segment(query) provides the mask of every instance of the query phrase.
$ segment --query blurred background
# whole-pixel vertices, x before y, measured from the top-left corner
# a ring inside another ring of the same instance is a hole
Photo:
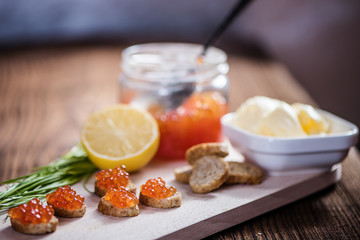
[[[269,58],[276,59],[285,65],[294,77],[311,95],[323,109],[334,113],[360,126],[360,0],[271,0],[254,0],[251,4],[223,35],[216,45],[231,54],[238,54],[265,60]],[[68,44],[133,44],[147,42],[160,42],[167,41],[204,43],[231,7],[235,4],[236,0],[194,0],[190,1],[144,0],[51,0],[20,0],[14,1],[0,0],[0,51],[18,50],[23,48],[49,46]]]

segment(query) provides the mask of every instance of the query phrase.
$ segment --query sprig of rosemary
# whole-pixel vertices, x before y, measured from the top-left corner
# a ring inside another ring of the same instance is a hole
[[[97,169],[89,160],[86,153],[81,145],[75,145],[68,153],[46,166],[35,168],[36,171],[28,175],[1,182],[0,184],[7,184],[7,189],[0,193],[0,215],[6,213],[8,209],[19,205],[25,203],[34,198],[44,198],[49,193],[53,192],[59,187],[74,184],[85,178],[86,182]]]

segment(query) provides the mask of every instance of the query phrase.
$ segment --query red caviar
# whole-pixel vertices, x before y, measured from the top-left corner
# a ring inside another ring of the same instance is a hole
[[[127,190],[127,189],[123,187],[119,187],[118,189],[109,189],[104,197],[106,201],[109,201],[114,205],[119,208],[123,208],[132,207],[136,206],[139,202],[138,198],[131,192]]]
[[[34,224],[45,223],[49,222],[54,214],[54,209],[50,206],[46,206],[40,202],[40,200],[36,198],[35,198],[31,200],[26,204],[22,204],[16,207],[12,208],[8,210],[8,214],[11,218],[19,220],[21,223],[26,224]]]
[[[194,145],[205,142],[215,142],[221,140],[221,117],[228,112],[228,106],[225,98],[219,92],[205,92],[201,93],[195,93],[188,99],[181,106],[174,110],[164,112],[155,108],[149,110],[158,121],[160,132],[160,145],[158,151],[157,156],[163,158],[183,158],[185,153],[188,148]]]
[[[141,186],[140,190],[142,194],[150,197],[158,199],[162,199],[167,198],[173,196],[176,192],[177,191],[176,188],[171,186],[172,187],[166,188],[165,185],[165,181],[160,177],[159,177],[155,179],[149,179],[145,184]]]
[[[55,207],[60,208],[71,209],[71,210],[75,209],[79,209],[83,206],[84,202],[84,197],[81,195],[77,195],[75,190],[74,190],[68,185],[67,185],[63,187],[60,187],[55,191],[52,193],[46,195],[47,203]]]
[[[95,179],[96,177],[98,187],[104,188],[104,189],[108,190],[112,188],[117,189],[121,187],[125,187],[128,185],[129,179],[129,175],[130,174],[125,171],[125,166],[124,165],[116,167],[114,169],[110,169],[102,170],[95,174]]]

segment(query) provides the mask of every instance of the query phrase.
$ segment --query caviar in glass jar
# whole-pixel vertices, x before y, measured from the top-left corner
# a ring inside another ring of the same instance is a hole
[[[174,111],[160,112],[152,112],[159,124],[161,143],[157,154],[161,157],[183,157],[187,149],[194,145],[205,142],[216,142],[221,140],[221,126],[220,119],[228,111],[228,107],[223,97],[216,92],[209,92],[205,93],[195,93],[181,106]]]
[[[118,189],[109,189],[104,197],[106,201],[110,201],[113,205],[119,208],[122,208],[135,207],[139,202],[138,198],[131,192],[127,190],[127,189],[123,187],[119,187]]]
[[[60,187],[55,191],[52,193],[46,195],[46,197],[47,203],[55,207],[60,208],[73,210],[82,208],[82,207],[84,203],[84,197],[81,195],[76,194],[76,191],[72,189],[69,185],[67,185],[63,187]]]
[[[54,214],[54,210],[51,206],[47,206],[41,203],[39,199],[36,198],[31,200],[28,203],[19,205],[19,206],[12,208],[8,210],[8,214],[11,218],[19,220],[21,223],[26,224],[34,224],[45,223],[49,222]]]
[[[121,187],[125,187],[128,185],[129,179],[129,175],[130,174],[125,171],[125,166],[120,166],[113,168],[115,169],[110,169],[102,170],[95,174],[95,178],[97,182],[97,186],[108,190],[112,188],[117,189]]]
[[[198,58],[202,50],[202,46],[190,44],[162,43],[144,44],[130,47],[123,52],[122,71],[120,78],[120,101],[134,106],[143,108],[151,112],[158,122],[161,136],[157,157],[170,159],[175,158],[183,158],[187,149],[195,144],[221,141],[221,117],[228,112],[228,96],[229,82],[227,77],[228,67],[226,54],[222,50],[215,48],[210,48],[206,56],[199,63]]]
[[[162,178],[158,177],[158,178],[146,180],[148,181],[145,184],[141,186],[140,190],[142,194],[152,198],[161,199],[167,198],[173,196],[176,192],[177,191],[175,187],[171,187],[167,188],[166,189],[165,182]]]

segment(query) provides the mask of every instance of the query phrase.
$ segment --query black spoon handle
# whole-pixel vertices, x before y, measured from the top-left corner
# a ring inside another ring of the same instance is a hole
[[[206,52],[210,45],[212,45],[218,38],[223,33],[233,20],[239,13],[240,11],[244,9],[251,0],[239,0],[237,4],[233,7],[226,17],[221,23],[208,40],[205,44],[203,50],[201,54],[201,56],[205,56]]]

